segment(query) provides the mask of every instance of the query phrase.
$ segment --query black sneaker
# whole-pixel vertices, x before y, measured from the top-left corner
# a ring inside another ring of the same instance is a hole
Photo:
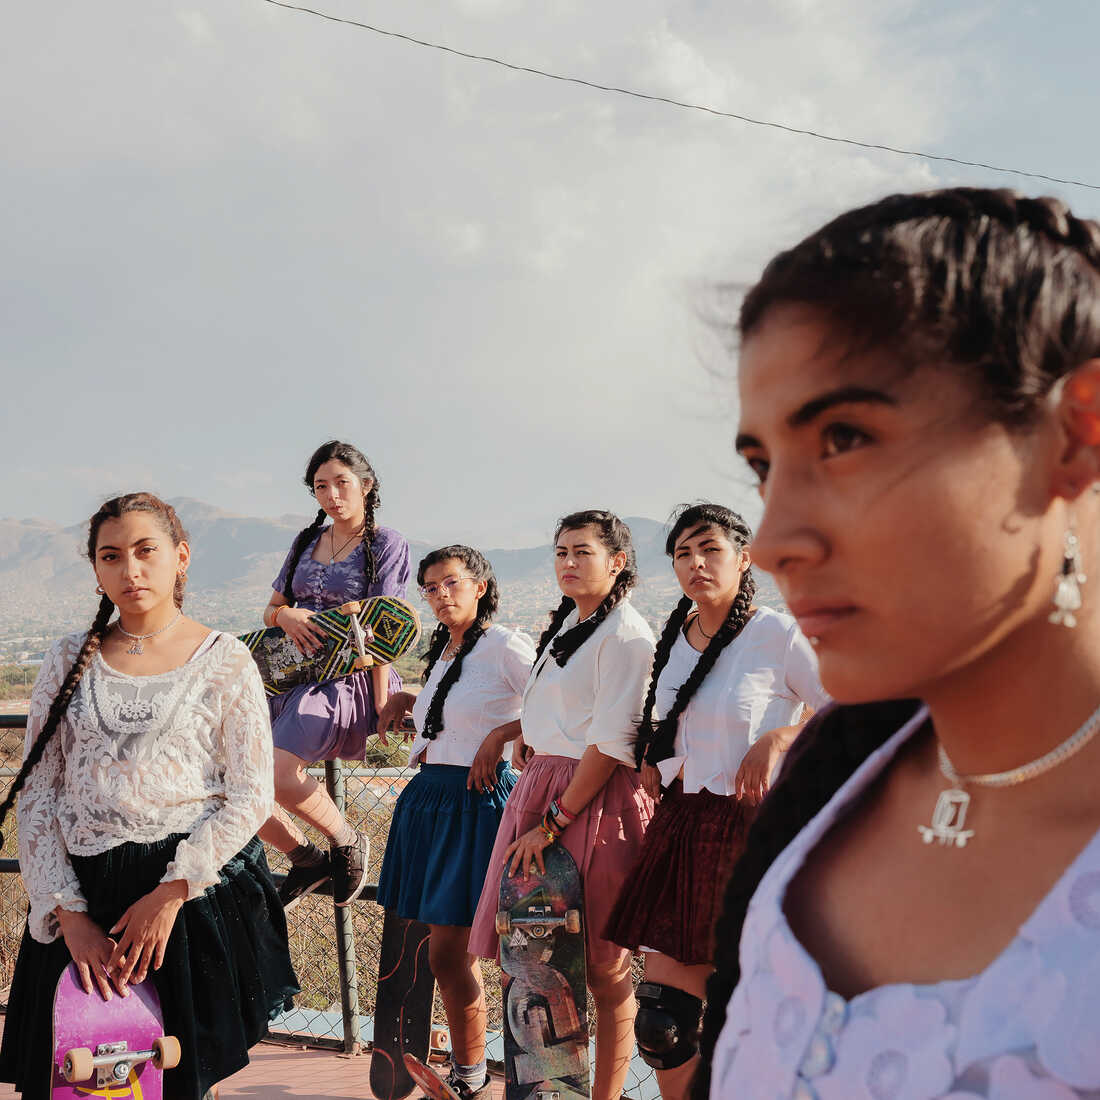
[[[300,902],[302,898],[322,885],[332,876],[332,867],[329,855],[326,853],[323,860],[317,864],[306,866],[302,865],[292,866],[279,890],[279,896],[285,911],[289,911]]]
[[[453,1067],[443,1082],[462,1100],[489,1100],[491,1093],[491,1079],[488,1073],[482,1086],[474,1089],[458,1077]],[[418,1100],[433,1100],[429,1097],[422,1096]]]
[[[331,859],[334,901],[337,906],[346,906],[357,898],[366,884],[367,863],[369,856],[369,840],[360,833],[356,844],[331,848]]]

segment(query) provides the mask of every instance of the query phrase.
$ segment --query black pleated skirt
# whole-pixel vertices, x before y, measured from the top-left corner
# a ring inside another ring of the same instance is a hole
[[[183,1054],[179,1066],[164,1073],[165,1100],[200,1100],[209,1088],[248,1064],[248,1049],[263,1037],[272,1018],[288,1008],[299,989],[289,955],[285,918],[272,881],[262,843],[255,837],[221,870],[220,881],[179,909],[160,971],[149,971],[158,991],[165,1019],[165,1032],[179,1038]],[[14,973],[0,1051],[0,1079],[14,1084],[26,1100],[50,1100],[52,1048],[52,1001],[57,980],[71,959],[62,937],[46,945],[32,938],[25,927]],[[132,903],[159,884],[182,836],[175,835],[151,844],[125,843],[93,857],[70,856],[93,920],[108,930]]]

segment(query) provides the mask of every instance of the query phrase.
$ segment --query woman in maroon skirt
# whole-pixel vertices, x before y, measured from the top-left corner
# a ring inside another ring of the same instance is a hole
[[[596,1052],[592,1100],[618,1100],[631,1059],[635,1006],[629,952],[599,936],[627,871],[636,858],[653,807],[634,769],[634,738],[654,651],[653,632],[627,599],[637,576],[630,529],[610,512],[586,510],[561,519],[555,539],[555,568],[563,599],[539,642],[535,663],[525,689],[521,714],[522,737],[513,751],[513,763],[524,770],[505,807],[470,936],[469,952],[495,959],[499,942],[494,926],[501,873],[533,864],[544,870],[542,850],[559,840],[574,858],[583,880],[588,985],[596,1004]]]
[[[646,980],[639,988],[635,1033],[641,1056],[655,1069],[664,1100],[686,1096],[695,1067],[699,1018],[712,956],[712,928],[727,876],[740,854],[756,807],[767,791],[770,774],[809,716],[805,708],[817,709],[828,700],[819,684],[813,651],[792,617],[752,604],[755,591],[746,544],[752,535],[740,516],[724,507],[705,503],[682,508],[665,543],[684,595],[666,623],[659,640],[636,745],[644,787],[659,803],[641,852],[608,921],[605,936],[626,948],[646,951]]]

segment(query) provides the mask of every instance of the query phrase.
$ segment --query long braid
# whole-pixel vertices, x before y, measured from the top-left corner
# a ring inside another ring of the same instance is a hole
[[[595,611],[587,618],[554,640],[550,647],[551,656],[560,667],[564,667],[572,655],[587,641],[615,607],[627,596],[634,584],[636,578],[625,569],[617,575],[610,591]]]
[[[449,630],[443,623],[439,623],[434,630],[430,639],[427,651],[424,656],[425,666],[421,677],[422,683],[426,683],[435,664],[446,649],[450,635]]]
[[[94,656],[98,652],[115,606],[108,596],[103,595],[94,621],[71,667],[66,675],[58,692],[51,703],[41,730],[26,755],[21,767],[0,807],[0,828],[10,812],[30,773],[41,759],[50,741],[56,732],[83,675]],[[4,841],[0,833],[0,846]]]
[[[326,517],[325,509],[319,509],[313,522],[298,533],[293,544],[287,568],[282,594],[291,607],[297,602],[293,592],[293,579],[296,568],[306,548],[317,536],[324,524]]]
[[[549,623],[540,635],[536,649],[536,663],[549,643],[554,639],[566,619],[576,605],[572,598],[563,596],[558,606],[551,614]]]
[[[743,575],[738,593],[724,622],[708,643],[696,662],[688,678],[679,688],[669,712],[657,725],[645,754],[646,763],[656,764],[672,756],[675,750],[675,740],[679,719],[697,690],[716,663],[721,653],[740,633],[750,616],[751,603],[755,593],[755,581],[747,568]]]
[[[643,705],[642,716],[638,726],[638,734],[634,747],[636,765],[640,765],[654,736],[653,713],[656,700],[657,684],[661,673],[667,664],[674,644],[683,627],[694,604],[693,600],[685,595],[679,601],[666,621],[656,646],[650,679]]]
[[[417,572],[417,584],[423,586],[426,572],[430,567],[452,561],[459,561],[467,568],[472,579],[485,582],[485,590],[477,602],[475,620],[467,629],[451,664],[436,687],[426,713],[422,735],[429,740],[434,740],[443,728],[443,710],[446,697],[461,675],[463,661],[488,629],[499,606],[499,587],[490,563],[478,550],[467,546],[455,544],[431,552],[420,561]],[[426,683],[433,668],[446,648],[450,637],[450,630],[441,622],[434,631],[428,651],[423,679]]]
[[[706,1100],[709,1094],[713,1050],[725,1019],[728,1002],[740,978],[739,955],[742,929],[751,899],[769,866],[871,753],[913,717],[921,703],[915,699],[829,707],[811,719],[785,757],[781,772],[768,798],[763,801],[749,832],[745,850],[733,866],[714,933],[715,968],[707,983],[706,1007],[702,1025],[699,1067],[692,1083],[692,1100]]]
[[[377,578],[377,564],[373,546],[377,533],[377,524],[375,516],[375,509],[380,505],[380,496],[376,480],[365,497],[365,510],[364,529],[361,542],[363,553],[363,570],[367,591]]]

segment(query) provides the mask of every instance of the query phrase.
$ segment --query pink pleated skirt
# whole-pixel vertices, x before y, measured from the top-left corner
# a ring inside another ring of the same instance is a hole
[[[654,810],[652,801],[642,788],[638,774],[622,764],[562,836],[561,841],[577,863],[583,883],[586,945],[588,965],[604,966],[620,962],[629,952],[601,936],[624,881],[641,851],[645,831]],[[538,825],[553,799],[559,798],[571,780],[580,761],[573,758],[536,753],[525,767],[505,806],[469,939],[469,952],[485,958],[499,958],[499,941],[495,926],[500,878],[504,868],[504,852],[517,837]]]

